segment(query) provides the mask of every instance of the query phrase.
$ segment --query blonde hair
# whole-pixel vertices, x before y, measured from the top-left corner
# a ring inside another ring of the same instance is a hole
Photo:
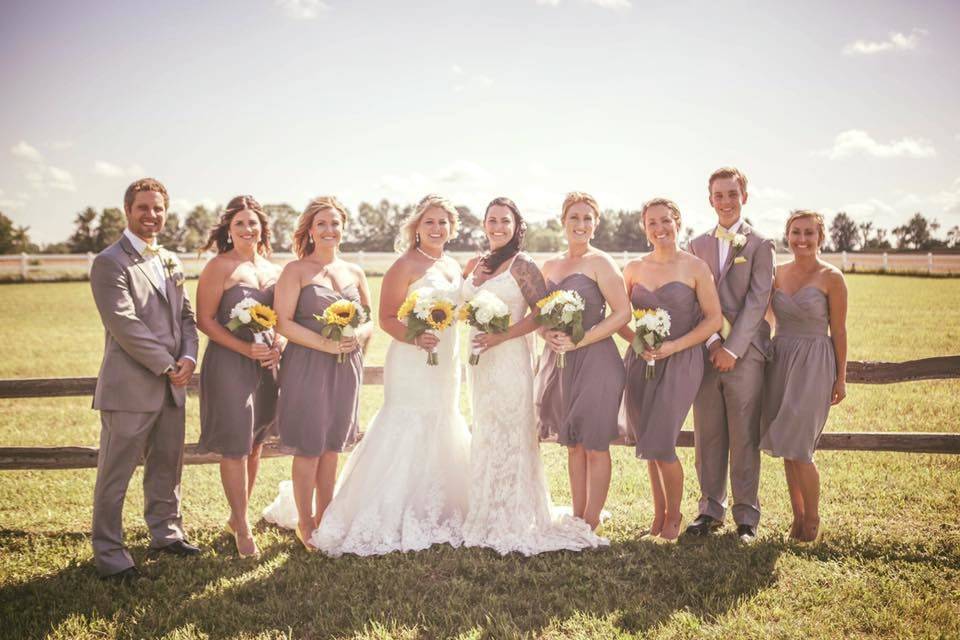
[[[743,172],[734,167],[721,167],[712,173],[708,181],[708,193],[712,193],[712,184],[715,180],[720,179],[735,178],[739,184],[743,195],[747,193],[747,178]]]
[[[584,192],[575,191],[567,194],[563,202],[561,217],[561,222],[564,222],[569,208],[578,203],[584,203],[592,208],[598,221],[600,218],[600,211],[598,203],[593,196]]]
[[[796,221],[802,219],[810,219],[814,220],[817,226],[819,235],[818,247],[822,247],[826,238],[826,233],[824,217],[817,212],[810,210],[795,210],[790,213],[785,226],[785,235],[789,241],[789,234],[791,225]]]
[[[348,218],[347,210],[341,202],[334,196],[319,196],[310,201],[299,218],[297,228],[294,233],[293,240],[294,251],[300,259],[313,252],[314,244],[309,232],[314,222],[315,216],[322,211],[327,210],[337,211],[343,224],[346,225]]]
[[[681,226],[681,213],[678,206],[674,201],[664,198],[653,198],[643,204],[642,208],[640,221],[641,227],[645,228],[645,214],[648,209],[654,206],[665,206],[670,210],[671,216],[676,223],[678,230]]]
[[[417,240],[417,227],[425,213],[432,208],[441,208],[447,215],[450,228],[448,238],[452,240],[457,232],[459,217],[459,212],[450,200],[438,194],[429,194],[423,197],[414,210],[401,224],[395,243],[395,250],[400,253],[419,244]]]

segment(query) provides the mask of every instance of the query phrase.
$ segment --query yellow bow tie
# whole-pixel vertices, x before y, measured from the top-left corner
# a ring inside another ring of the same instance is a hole
[[[715,230],[714,235],[718,239],[727,241],[732,243],[735,238],[735,234],[722,228],[723,227],[718,226]]]
[[[160,255],[161,251],[161,247],[158,245],[145,245],[143,252],[143,257],[147,258],[151,258]]]

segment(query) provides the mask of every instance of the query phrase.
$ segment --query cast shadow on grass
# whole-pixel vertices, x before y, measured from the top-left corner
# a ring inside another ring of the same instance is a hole
[[[348,556],[334,559],[307,553],[285,538],[271,537],[259,561],[240,561],[228,553],[184,559],[163,557],[145,565],[142,548],[133,555],[150,578],[125,587],[99,581],[89,564],[74,566],[0,591],[4,619],[15,617],[18,636],[39,636],[56,629],[71,617],[114,619],[117,636],[160,636],[187,629],[216,638],[229,638],[241,633],[290,633],[293,637],[339,635],[349,636],[373,628],[417,630],[423,637],[445,637],[478,629],[491,636],[539,635],[547,628],[581,616],[609,618],[624,632],[641,632],[656,627],[678,612],[709,620],[720,616],[776,582],[774,566],[784,547],[779,541],[762,539],[752,547],[740,547],[733,535],[719,536],[702,545],[657,545],[643,540],[619,542],[610,547],[578,553],[561,552],[526,558],[514,554],[503,557],[489,550],[436,547],[426,551],[367,558]],[[213,543],[220,549],[230,544],[221,537]]]

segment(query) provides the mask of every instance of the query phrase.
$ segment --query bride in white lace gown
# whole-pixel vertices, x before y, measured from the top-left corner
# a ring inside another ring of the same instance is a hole
[[[523,233],[523,221],[514,203],[507,198],[497,198],[489,205],[483,223],[493,251],[484,258],[471,261],[463,287],[463,300],[469,300],[481,289],[493,293],[509,306],[513,326],[504,334],[481,334],[473,340],[485,349],[477,365],[468,367],[473,416],[470,483],[470,507],[464,528],[464,545],[489,547],[502,554],[517,552],[527,555],[563,549],[575,550],[609,544],[607,540],[596,535],[585,521],[553,509],[540,456],[534,409],[533,330],[536,326],[532,315],[527,314],[545,292],[545,283],[537,265],[525,254],[518,252]]]
[[[455,231],[457,211],[450,202],[438,196],[426,196],[400,233],[409,233],[409,248],[386,273],[381,290],[380,325],[394,338],[387,351],[384,372],[384,404],[366,430],[365,435],[350,456],[337,483],[334,497],[309,540],[310,545],[331,556],[349,553],[364,556],[423,549],[438,543],[463,544],[463,522],[467,513],[470,436],[459,409],[460,367],[457,325],[442,332],[438,340],[428,335],[418,337],[415,345],[404,341],[405,327],[395,316],[406,294],[421,287],[432,287],[458,301],[461,282],[459,264],[443,254],[443,245]],[[282,485],[280,495],[264,512],[265,520],[289,528],[296,527],[296,513],[291,492]],[[439,365],[428,367],[426,350],[436,345]]]

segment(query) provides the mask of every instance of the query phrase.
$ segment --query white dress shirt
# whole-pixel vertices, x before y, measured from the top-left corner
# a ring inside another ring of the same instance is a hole
[[[718,238],[714,238],[718,245],[718,258],[719,262],[718,269],[718,273],[721,273],[729,255],[731,244],[729,240]],[[744,220],[739,219],[728,229],[718,224],[716,228],[725,230],[731,234],[737,234]],[[706,344],[708,348],[714,342],[722,338],[719,333],[715,333],[707,339]],[[736,359],[737,355],[724,347],[722,348]]]

